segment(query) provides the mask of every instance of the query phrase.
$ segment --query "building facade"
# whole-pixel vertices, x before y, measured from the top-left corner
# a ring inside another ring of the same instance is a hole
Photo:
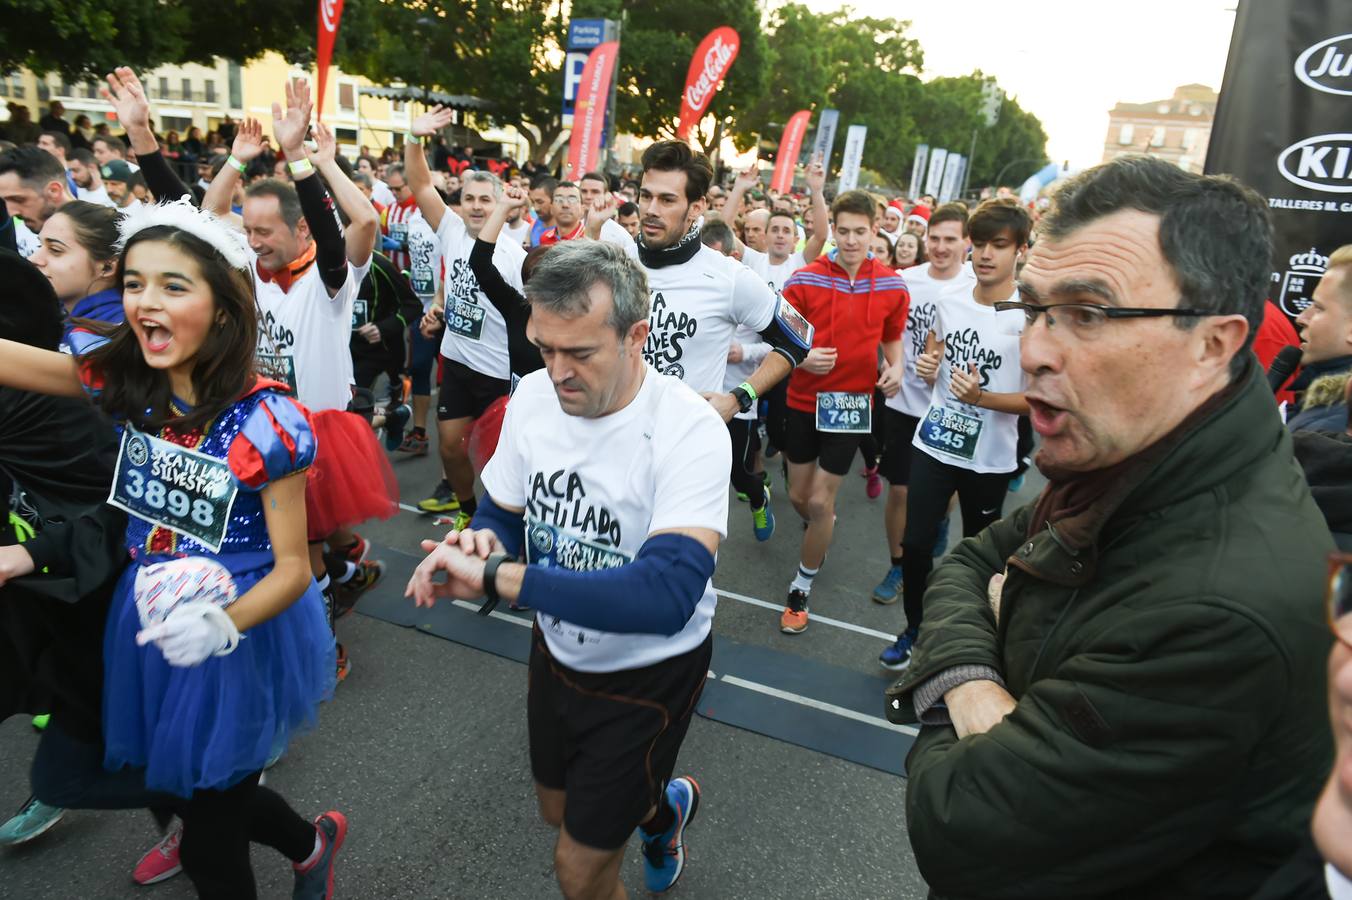
[[[1202,173],[1216,108],[1217,94],[1213,89],[1201,84],[1191,84],[1178,87],[1171,98],[1147,103],[1118,103],[1110,112],[1110,121],[1104,147],[1103,163],[1123,154],[1144,154],[1168,160],[1188,172]]]

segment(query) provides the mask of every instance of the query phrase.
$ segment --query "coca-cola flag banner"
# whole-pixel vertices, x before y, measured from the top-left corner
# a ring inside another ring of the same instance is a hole
[[[836,194],[853,189],[857,186],[864,146],[867,134],[867,125],[851,125],[847,131],[839,180]]]
[[[1206,162],[1205,172],[1231,174],[1266,198],[1275,228],[1275,256],[1269,297],[1293,318],[1308,306],[1333,249],[1352,242],[1352,3],[1341,0],[1240,0]]]
[[[316,119],[321,118],[325,96],[327,76],[333,49],[343,9],[343,0],[319,0],[318,7],[317,66],[317,87],[318,91]]]
[[[798,159],[803,139],[811,114],[809,110],[800,110],[793,115],[786,126],[777,152],[775,165],[770,186],[772,190],[782,193],[789,191],[792,186],[796,164]]]
[[[683,94],[677,135],[682,141],[687,139],[689,131],[702,117],[734,61],[740,46],[739,36],[731,27],[723,26],[712,31],[701,41],[692,57]]]
[[[929,146],[925,144],[919,144],[916,149],[908,190],[909,197],[916,200],[923,191],[923,179],[925,178],[929,152]]]
[[[619,44],[613,41],[600,44],[592,50],[583,69],[576,93],[573,126],[570,140],[568,180],[577,181],[582,174],[597,168],[604,131],[607,105]]]
[[[812,156],[819,158],[825,170],[829,172],[831,168],[831,159],[839,118],[839,110],[829,108],[824,110],[818,118],[818,122],[812,150]]]

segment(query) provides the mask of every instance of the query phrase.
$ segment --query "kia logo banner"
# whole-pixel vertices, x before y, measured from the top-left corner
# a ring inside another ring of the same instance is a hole
[[[318,93],[316,119],[321,119],[325,96],[327,76],[333,49],[343,9],[343,0],[319,0],[318,9],[317,60],[317,87]]]
[[[692,56],[683,93],[677,136],[682,140],[686,140],[690,129],[704,114],[735,59],[740,47],[740,38],[732,28],[725,26],[711,31],[700,43]]]
[[[1293,318],[1307,307],[1333,250],[1352,241],[1352,4],[1344,0],[1240,0],[1205,168],[1207,174],[1231,174],[1266,198],[1273,219],[1275,251],[1269,298]]]

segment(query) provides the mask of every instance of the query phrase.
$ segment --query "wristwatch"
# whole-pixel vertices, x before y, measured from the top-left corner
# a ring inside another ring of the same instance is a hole
[[[476,613],[481,616],[487,616],[497,606],[501,599],[495,583],[498,570],[502,563],[515,560],[508,554],[499,552],[490,555],[485,564],[483,575],[483,585],[486,599],[484,603]]]
[[[753,407],[757,400],[757,396],[753,387],[748,382],[744,382],[731,390],[731,394],[737,401],[741,412],[747,412]]]

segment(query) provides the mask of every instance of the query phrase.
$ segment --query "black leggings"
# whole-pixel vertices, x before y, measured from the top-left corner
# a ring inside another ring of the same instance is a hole
[[[314,851],[315,826],[298,815],[279,794],[258,785],[259,772],[224,790],[198,790],[188,799],[146,789],[143,770],[127,768],[112,773],[103,769],[103,745],[79,741],[50,726],[43,734],[33,761],[31,779],[34,795],[44,803],[65,808],[108,810],[146,808],[178,814],[185,824],[180,852],[184,870],[202,899],[209,900],[257,897],[248,846],[252,840],[275,848],[293,862],[303,861]]]
[[[733,418],[727,423],[732,443],[732,458],[730,480],[735,490],[740,493],[746,494],[753,508],[759,509],[763,503],[764,485],[759,475],[752,473],[752,466],[760,444],[755,421]]]
[[[1012,473],[982,474],[937,461],[927,453],[913,447],[906,510],[906,524],[903,539],[903,561],[904,608],[909,630],[919,629],[923,615],[922,599],[933,565],[933,553],[941,522],[947,517],[949,503],[954,493],[958,494],[964,537],[971,537],[1000,518]]]

